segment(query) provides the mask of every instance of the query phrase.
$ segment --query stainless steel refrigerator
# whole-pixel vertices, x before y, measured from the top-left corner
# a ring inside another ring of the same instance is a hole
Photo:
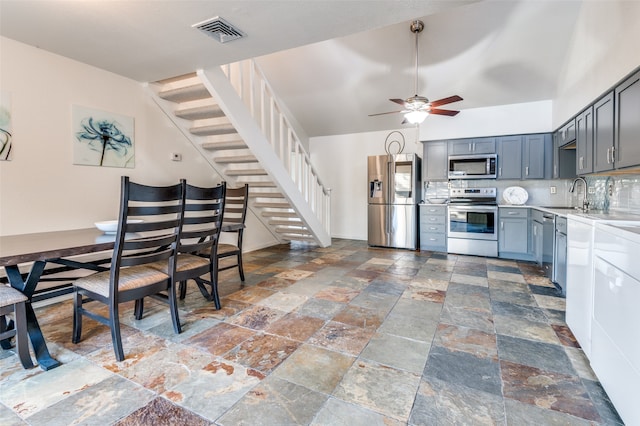
[[[415,154],[398,154],[394,155],[368,156],[368,245],[375,246],[412,249],[416,250],[418,246],[418,203],[420,199],[420,183],[421,159]]]

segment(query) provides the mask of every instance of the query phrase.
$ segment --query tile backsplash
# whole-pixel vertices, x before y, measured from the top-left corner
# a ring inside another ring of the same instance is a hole
[[[584,184],[578,184],[574,193],[569,192],[573,179],[541,180],[480,180],[460,180],[424,182],[424,200],[426,201],[430,198],[444,198],[448,197],[449,186],[457,188],[496,187],[498,195],[498,203],[503,203],[502,194],[508,186],[520,186],[527,190],[529,197],[526,205],[566,207],[571,206],[582,206]],[[598,176],[587,176],[586,179],[590,192],[586,195],[592,209],[610,210],[640,214],[640,175],[634,175]],[[551,188],[555,186],[555,194],[551,193]]]

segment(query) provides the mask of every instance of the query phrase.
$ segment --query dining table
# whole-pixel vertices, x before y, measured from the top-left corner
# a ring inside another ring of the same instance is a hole
[[[115,243],[115,235],[108,235],[95,228],[79,229],[0,236],[0,267],[4,268],[8,282],[14,288],[20,291],[28,297],[26,305],[27,329],[38,363],[43,370],[50,370],[61,364],[50,355],[32,304],[35,302],[71,293],[74,289],[70,283],[39,292],[36,289],[46,273],[59,272],[72,269],[84,269],[92,271],[103,271],[109,269],[101,264],[110,261],[110,253],[105,255],[108,259],[83,259],[78,257],[82,255],[113,250]],[[45,271],[47,264],[51,264],[59,266]],[[6,348],[10,345],[4,340],[1,347]]]
[[[71,270],[105,271],[109,268],[103,265],[110,262],[113,249],[115,245],[115,234],[104,233],[96,228],[41,232],[4,236],[0,236],[0,266],[6,271],[6,279],[12,287],[20,291],[28,297],[26,308],[28,334],[34,350],[37,361],[43,370],[49,370],[61,365],[50,354],[33,307],[33,303],[72,293],[74,288],[70,282],[73,278],[57,278],[66,284],[38,291],[38,284],[47,280],[44,276]],[[230,223],[223,223],[221,231],[233,231],[244,228],[244,224]],[[10,345],[7,340],[0,342],[3,348],[8,349]],[[102,256],[81,256],[108,251]],[[46,269],[48,264],[54,266]]]

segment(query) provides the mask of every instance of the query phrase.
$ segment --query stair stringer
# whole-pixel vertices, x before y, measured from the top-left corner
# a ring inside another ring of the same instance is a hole
[[[197,149],[213,170],[218,175],[231,186],[241,186],[236,183],[237,178],[226,175],[224,168],[217,164],[212,156],[212,151],[203,147],[203,142],[207,137],[194,135],[189,130],[191,124],[190,120],[183,119],[175,115],[176,105],[175,103],[163,99],[158,96],[149,83],[144,83],[145,88],[150,94],[153,100],[169,119],[192,144]],[[249,202],[248,208],[262,225],[265,227],[280,245],[288,241],[284,237],[276,231],[276,227],[269,224],[269,219],[261,215],[262,209],[253,207],[253,203]],[[274,185],[280,190],[278,183],[274,181]]]
[[[293,180],[279,158],[273,150],[267,138],[262,131],[246,106],[221,68],[213,68],[196,72],[202,82],[211,94],[251,151],[268,175],[281,191],[285,198],[296,212],[320,246],[325,247],[331,245],[331,237]],[[271,231],[271,225],[267,225]]]

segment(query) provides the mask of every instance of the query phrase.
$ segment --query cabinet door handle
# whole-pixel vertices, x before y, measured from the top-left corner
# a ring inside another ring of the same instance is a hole
[[[507,213],[509,214],[507,215],[515,215],[519,213],[511,211]]]
[[[614,163],[615,163],[615,147],[611,147],[611,162]]]
[[[437,228],[435,227],[429,227],[430,230],[437,230]]]
[[[610,164],[610,148],[608,148],[607,151],[607,164]]]
[[[469,148],[468,148],[471,153],[473,151],[472,144],[473,143],[469,143]]]
[[[505,222],[501,221],[500,229],[502,229],[503,231],[504,227],[504,223]]]
[[[528,177],[529,173],[529,166],[526,166],[525,169],[526,174]]]
[[[499,167],[499,176],[502,176],[502,167]]]
[[[429,238],[430,241],[436,241],[436,238]]]
[[[533,231],[534,236],[537,236],[537,228],[535,227],[534,226]]]
[[[583,159],[582,155],[579,159],[579,169],[582,170],[583,168]]]

